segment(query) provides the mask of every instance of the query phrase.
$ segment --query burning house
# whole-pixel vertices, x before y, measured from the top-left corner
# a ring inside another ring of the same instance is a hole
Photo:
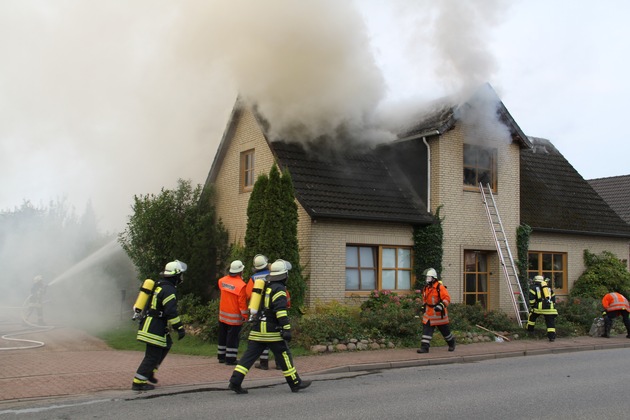
[[[268,173],[274,163],[289,170],[293,179],[299,215],[298,232],[301,262],[307,267],[308,283],[307,304],[367,296],[373,289],[388,289],[403,293],[414,287],[412,227],[432,223],[439,207],[443,230],[443,270],[440,274],[454,301],[470,304],[480,302],[485,308],[511,310],[511,296],[480,192],[479,183],[490,186],[512,254],[516,257],[517,229],[523,223],[531,227],[528,278],[540,274],[553,279],[557,296],[567,295],[572,284],[584,270],[583,251],[587,249],[595,253],[609,250],[621,258],[627,258],[630,240],[630,226],[613,211],[549,141],[525,135],[493,90],[488,86],[464,104],[441,106],[399,134],[398,139],[370,147],[334,149],[325,143],[307,145],[287,139],[279,141],[268,136],[265,122],[249,107],[239,102],[235,105],[207,179],[216,188],[216,211],[228,230],[232,242],[242,242],[245,235],[247,206],[253,183],[259,174]]]

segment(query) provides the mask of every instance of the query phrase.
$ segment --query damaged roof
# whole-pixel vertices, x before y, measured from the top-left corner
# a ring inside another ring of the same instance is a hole
[[[273,152],[282,168],[288,168],[292,177],[297,199],[312,218],[331,218],[393,222],[416,224],[428,224],[433,222],[433,216],[427,212],[427,207],[417,194],[397,177],[379,153],[373,149],[357,152],[339,150],[332,152],[329,148],[310,145],[308,150],[301,144],[275,141],[270,143]]]
[[[588,180],[589,183],[595,190],[622,219],[629,223],[630,223],[630,175],[622,175]]]
[[[521,149],[520,158],[520,179],[521,223],[527,224],[536,231],[584,234],[603,236],[630,237],[630,227],[592,188],[553,145],[549,140],[533,137],[528,138],[534,146],[530,149]]]

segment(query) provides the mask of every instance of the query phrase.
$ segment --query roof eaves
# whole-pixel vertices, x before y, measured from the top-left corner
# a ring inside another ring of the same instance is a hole
[[[214,157],[213,162],[205,183],[206,186],[215,182],[218,172],[220,168],[220,164],[223,160],[227,151],[229,143],[233,136],[234,131],[236,127],[236,123],[242,111],[242,105],[239,97],[237,98],[227,123],[221,140]]]

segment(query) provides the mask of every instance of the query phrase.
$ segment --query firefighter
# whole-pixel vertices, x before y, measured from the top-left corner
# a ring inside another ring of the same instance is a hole
[[[31,293],[28,300],[28,310],[25,319],[26,322],[33,312],[37,312],[37,321],[38,325],[43,326],[45,325],[43,315],[43,301],[44,297],[47,287],[43,281],[43,276],[39,275],[34,277],[33,282],[31,289]]]
[[[229,389],[239,394],[248,394],[247,390],[242,387],[242,383],[250,368],[263,352],[265,348],[269,347],[274,355],[276,362],[280,364],[285,378],[292,392],[297,392],[310,386],[311,381],[301,379],[296,370],[288,345],[292,338],[290,321],[288,317],[287,308],[286,282],[288,278],[288,272],[292,267],[289,262],[279,259],[270,266],[270,272],[264,287],[260,316],[253,321],[252,329],[248,338],[248,348],[235,368],[229,382]]]
[[[621,316],[627,331],[627,335],[626,338],[630,338],[630,321],[629,316],[630,308],[630,304],[627,298],[617,290],[616,290],[605,295],[602,300],[604,311],[602,315],[604,319],[604,333],[601,337],[610,338],[610,333],[614,318]]]
[[[140,391],[151,390],[155,388],[154,384],[158,382],[155,374],[168,353],[173,343],[169,331],[169,324],[178,334],[178,339],[181,340],[185,335],[185,330],[177,311],[177,304],[176,287],[183,282],[183,273],[187,270],[187,265],[180,261],[176,260],[166,264],[164,271],[160,275],[160,279],[157,283],[150,298],[150,303],[145,317],[141,318],[137,339],[142,342],[146,343],[145,355],[133,379],[132,390]]]
[[[532,284],[529,290],[529,297],[530,311],[527,324],[527,332],[533,332],[535,327],[536,321],[539,315],[543,315],[545,320],[547,331],[547,336],[550,342],[554,342],[556,338],[555,319],[559,313],[555,307],[556,298],[550,283],[550,279],[545,279],[540,275],[536,275]]]
[[[239,336],[243,324],[247,319],[248,308],[247,301],[246,285],[242,277],[244,266],[240,260],[236,260],[231,263],[229,270],[229,275],[223,277],[218,281],[218,285],[220,292],[219,317],[218,343],[217,352],[218,361],[227,365],[236,365],[239,342]]]
[[[430,267],[426,272],[425,284],[422,289],[424,315],[422,320],[423,328],[421,342],[421,348],[417,350],[417,353],[428,353],[431,340],[436,326],[444,338],[448,345],[448,351],[451,352],[455,350],[455,336],[450,332],[448,313],[447,307],[450,303],[450,296],[446,288],[438,278],[436,270]]]

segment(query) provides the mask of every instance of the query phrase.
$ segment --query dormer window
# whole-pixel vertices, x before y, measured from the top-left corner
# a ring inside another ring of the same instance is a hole
[[[240,184],[242,192],[247,192],[253,190],[254,180],[254,149],[250,149],[241,153],[240,166]]]
[[[463,163],[463,182],[465,190],[479,190],[479,183],[485,184],[489,184],[494,192],[496,192],[497,182],[497,149],[484,147],[476,145],[464,144]]]

